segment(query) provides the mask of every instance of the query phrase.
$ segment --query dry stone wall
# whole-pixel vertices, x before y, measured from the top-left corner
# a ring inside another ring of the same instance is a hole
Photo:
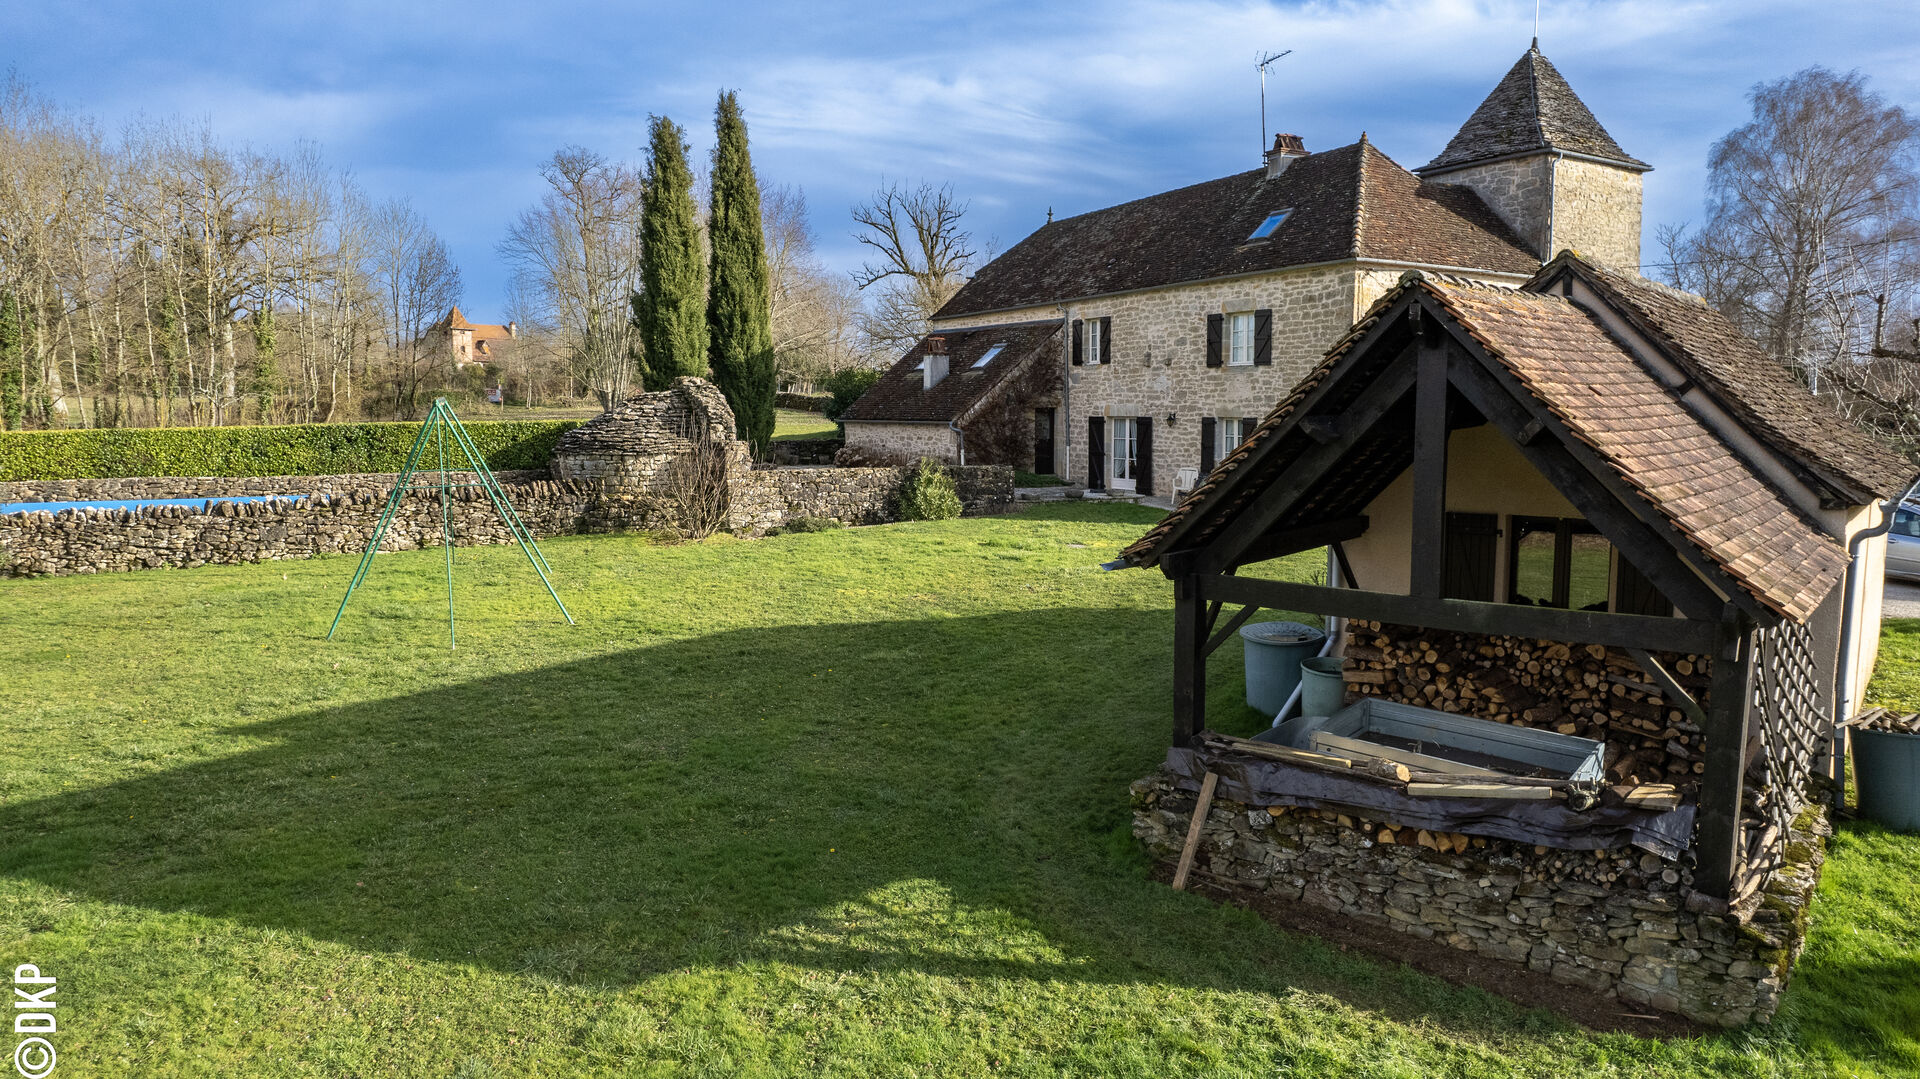
[[[1268,807],[1215,799],[1203,826],[1193,872],[1218,883],[1329,911],[1382,930],[1403,933],[1539,971],[1555,979],[1708,1024],[1734,1026],[1772,1016],[1805,936],[1807,910],[1823,858],[1824,818],[1811,811],[1788,844],[1788,862],[1765,886],[1728,913],[1700,912],[1683,901],[1684,880],[1669,880],[1651,854],[1648,872],[1602,884],[1579,870],[1585,863],[1638,863],[1634,851],[1569,852],[1477,837],[1440,846],[1420,843],[1409,829],[1328,808]],[[1178,859],[1197,797],[1164,770],[1132,786],[1134,834],[1157,860]]]
[[[81,574],[309,558],[319,554],[358,553],[366,548],[392,488],[349,489],[288,502],[216,503],[209,508],[154,505],[133,510],[87,509],[0,515],[0,576],[18,577]],[[538,480],[505,486],[521,519],[538,537],[580,532],[597,493],[577,485]],[[402,500],[380,549],[393,552],[441,545],[441,504],[436,492],[413,492]],[[484,492],[470,488],[454,491],[449,516],[456,546],[510,543],[512,538]]]
[[[898,498],[912,468],[879,467],[875,468],[761,468],[736,477],[729,490],[731,527],[738,531],[760,532],[799,517],[829,517],[849,525],[882,523],[897,519]],[[972,516],[1007,512],[1014,504],[1013,470],[1007,466],[982,466],[949,466],[944,470],[953,477],[964,515]]]
[[[0,503],[212,498],[244,496],[333,494],[372,489],[391,489],[397,475],[393,473],[302,476],[234,477],[139,477],[50,481],[20,481],[0,483]],[[493,474],[501,484],[522,485],[550,479],[548,470],[500,470]],[[477,484],[477,474],[461,471],[448,474],[454,484]],[[419,483],[438,482],[437,471],[418,478]]]

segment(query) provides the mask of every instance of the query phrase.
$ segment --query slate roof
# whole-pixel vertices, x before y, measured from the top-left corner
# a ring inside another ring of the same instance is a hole
[[[1754,468],[1687,407],[1590,313],[1561,296],[1408,274],[1173,512],[1121,554],[1132,565],[1152,566],[1176,530],[1187,527],[1179,546],[1196,547],[1218,532],[1306,442],[1289,438],[1294,411],[1409,289],[1422,289],[1436,299],[1452,319],[1689,541],[1767,608],[1803,622],[1842,577],[1849,559],[1840,543],[1804,517]],[[1355,514],[1412,461],[1405,424],[1391,416],[1377,425],[1380,434],[1364,443],[1288,517],[1303,524]],[[1836,430],[1845,422],[1829,414],[1824,423]]]
[[[1264,169],[1252,170],[1046,224],[980,270],[936,315],[943,319],[1227,276],[1356,258],[1532,274],[1540,259],[1471,191],[1459,186],[1424,182],[1388,158],[1363,136],[1358,143],[1295,159],[1281,175],[1268,180]],[[1270,212],[1292,211],[1267,242],[1248,242],[1248,237]]]
[[[1434,160],[1414,171],[1424,175],[1500,158],[1545,149],[1565,151],[1613,162],[1637,171],[1649,171],[1651,166],[1627,154],[1609,134],[1536,45],[1520,58]]]
[[[923,372],[915,369],[928,354],[926,337],[916,344],[840,417],[843,422],[953,422],[963,418],[1009,376],[1036,356],[1043,362],[1058,363],[1061,322],[1057,319],[942,331],[929,336],[945,337],[950,373],[933,387],[925,389]],[[996,344],[1005,344],[1005,349],[982,369],[972,365]]]
[[[1812,476],[1858,504],[1868,496],[1891,498],[1903,492],[1918,471],[1904,456],[1851,423],[1840,422],[1831,409],[1811,394],[1792,371],[1772,359],[1761,347],[1700,297],[1566,254],[1541,270],[1540,280],[1549,282],[1564,268],[1578,275],[1634,320],[1638,329],[1654,337],[1664,352],[1740,417],[1744,425],[1782,454],[1805,465]]]

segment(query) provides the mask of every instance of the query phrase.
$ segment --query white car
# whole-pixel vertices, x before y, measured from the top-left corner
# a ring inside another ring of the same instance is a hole
[[[1920,507],[1909,503],[1896,511],[1888,537],[1886,560],[1886,575],[1891,578],[1920,581]]]

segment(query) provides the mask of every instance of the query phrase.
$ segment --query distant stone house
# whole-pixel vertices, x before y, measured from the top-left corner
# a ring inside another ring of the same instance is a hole
[[[906,353],[841,418],[849,446],[860,464],[909,463],[921,456],[956,464],[997,464],[1052,473],[1055,452],[1053,434],[1062,381],[1061,323],[1057,318],[944,331],[927,336]]]
[[[498,360],[500,351],[517,336],[517,322],[511,321],[503,325],[470,323],[455,305],[446,316],[429,328],[427,335],[430,348],[443,350],[453,358],[457,370],[477,364],[484,365]]]
[[[1650,166],[1623,152],[1544,56],[1532,48],[1509,71],[1433,163],[1409,172],[1368,141],[1310,154],[1297,136],[1279,135],[1263,167],[1047,224],[981,269],[935,317],[932,336],[973,341],[994,337],[996,327],[1054,325],[1061,344],[1059,390],[1027,403],[1002,400],[1002,409],[1021,412],[1026,441],[1012,453],[1089,488],[1166,495],[1184,468],[1203,477],[1358,318],[1409,269],[1436,270],[1492,284],[1521,285],[1560,249],[1575,248],[1597,263],[1638,268],[1641,176]],[[917,437],[906,432],[924,408],[906,388],[928,343],[922,342],[890,371],[873,403],[862,402],[846,430],[849,448],[913,445],[951,456],[960,444],[928,427]]]

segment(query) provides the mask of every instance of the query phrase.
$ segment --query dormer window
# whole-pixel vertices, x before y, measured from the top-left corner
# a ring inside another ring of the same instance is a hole
[[[1287,218],[1292,210],[1284,210],[1269,214],[1247,239],[1251,241],[1268,239]]]
[[[985,367],[1005,349],[1005,343],[995,343],[971,366],[976,369]]]

